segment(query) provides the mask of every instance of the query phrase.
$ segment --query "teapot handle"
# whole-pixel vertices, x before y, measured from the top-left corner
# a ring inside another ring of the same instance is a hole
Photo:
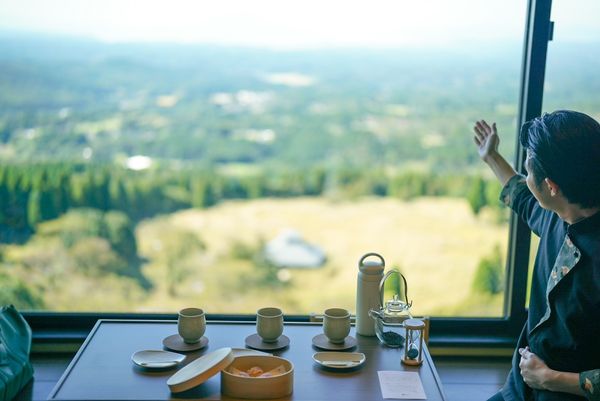
[[[404,293],[406,304],[409,308],[412,306],[412,302],[409,302],[408,297],[408,291],[407,282],[404,276],[397,268],[393,268],[386,273],[380,282],[379,288],[380,296],[380,307],[383,308],[384,306],[384,287],[386,279],[392,274],[395,273],[399,275],[402,279],[404,284]]]

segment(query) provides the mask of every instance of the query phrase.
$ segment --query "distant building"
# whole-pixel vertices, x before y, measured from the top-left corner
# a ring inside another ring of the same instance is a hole
[[[147,169],[151,167],[153,162],[151,158],[147,156],[139,155],[128,157],[125,164],[128,169],[134,170],[138,171]]]
[[[297,231],[289,229],[284,231],[272,240],[267,243],[264,250],[267,261],[278,267],[282,268],[286,267],[291,268],[317,268],[322,266],[326,260],[326,256],[322,249],[305,241]]]

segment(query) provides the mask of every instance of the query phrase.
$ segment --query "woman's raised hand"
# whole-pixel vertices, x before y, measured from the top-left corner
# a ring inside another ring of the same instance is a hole
[[[474,141],[478,148],[478,152],[481,159],[485,161],[489,156],[498,151],[499,139],[497,132],[496,123],[493,123],[491,127],[484,119],[480,121],[477,121],[474,127]]]

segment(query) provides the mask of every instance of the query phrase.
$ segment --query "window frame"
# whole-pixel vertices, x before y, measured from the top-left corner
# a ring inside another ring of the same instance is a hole
[[[453,348],[476,347],[506,349],[513,347],[520,333],[527,316],[526,299],[530,244],[530,231],[524,222],[511,213],[509,228],[508,255],[507,259],[503,318],[466,318],[432,317],[431,325],[430,347]],[[553,24],[550,19],[552,0],[527,0],[527,7],[520,86],[518,124],[515,128],[518,134],[519,128],[524,122],[541,115],[548,43],[552,38]],[[27,312],[23,313],[33,330],[34,340],[39,343],[63,343],[83,341],[98,319],[143,319],[174,320],[178,317],[173,314],[93,313]],[[254,321],[254,315],[236,314],[208,314],[207,319],[218,321]],[[524,173],[525,153],[518,140],[517,134],[516,139],[515,166],[517,171]],[[286,321],[307,322],[311,320],[309,315],[286,315]]]

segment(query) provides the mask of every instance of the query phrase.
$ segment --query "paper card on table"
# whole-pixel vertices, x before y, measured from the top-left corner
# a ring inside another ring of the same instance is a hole
[[[378,371],[379,381],[383,399],[426,399],[426,397],[419,374],[416,372],[390,371]]]

